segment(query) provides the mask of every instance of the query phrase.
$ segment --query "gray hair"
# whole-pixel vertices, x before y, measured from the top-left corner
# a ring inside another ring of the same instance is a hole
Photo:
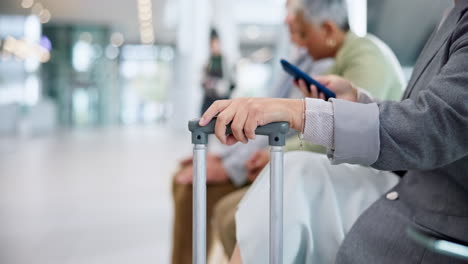
[[[320,24],[327,20],[333,21],[334,22],[343,29],[345,30],[349,29],[348,15],[348,11],[347,7],[346,0],[294,0],[290,2],[296,2],[292,5],[294,5],[304,12],[305,18],[311,22],[318,24]]]

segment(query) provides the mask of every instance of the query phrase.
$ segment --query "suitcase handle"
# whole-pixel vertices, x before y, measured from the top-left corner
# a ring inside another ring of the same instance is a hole
[[[275,122],[266,125],[258,127],[255,131],[255,135],[264,135],[269,137],[269,146],[285,146],[286,136],[289,130],[289,122]],[[208,144],[208,134],[214,134],[216,121],[216,118],[213,118],[210,123],[203,127],[199,125],[199,119],[189,121],[188,126],[189,129],[192,133],[192,144]],[[229,124],[226,131],[227,134],[231,134],[231,128]]]
[[[258,127],[255,131],[255,134],[269,136],[270,154],[270,228],[269,258],[271,264],[281,264],[283,259],[283,153],[283,148],[289,128],[289,123],[285,122],[277,122]],[[194,178],[193,185],[193,247],[192,251],[193,255],[192,264],[206,264],[206,170],[206,155],[208,139],[208,135],[214,133],[216,121],[215,117],[210,123],[203,127],[199,125],[199,120],[193,120],[188,122],[188,127],[192,134],[192,142],[194,146],[193,172]],[[228,124],[226,134],[232,133],[230,125]]]

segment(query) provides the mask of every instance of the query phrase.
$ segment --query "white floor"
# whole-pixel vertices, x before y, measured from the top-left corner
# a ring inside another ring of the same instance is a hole
[[[191,153],[190,134],[181,132],[174,133],[166,128],[147,128],[105,129],[67,133],[61,133],[52,137],[29,139],[0,139],[0,264],[92,264],[169,263],[169,259],[172,212],[170,181],[171,174],[175,168],[178,159]]]

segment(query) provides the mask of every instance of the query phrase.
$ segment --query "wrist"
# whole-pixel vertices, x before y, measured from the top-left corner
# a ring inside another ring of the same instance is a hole
[[[291,128],[302,132],[302,130],[304,126],[304,122],[303,117],[305,109],[305,103],[304,99],[292,99],[294,100],[290,100],[290,105],[288,108],[290,111],[290,120],[289,125],[290,123]]]

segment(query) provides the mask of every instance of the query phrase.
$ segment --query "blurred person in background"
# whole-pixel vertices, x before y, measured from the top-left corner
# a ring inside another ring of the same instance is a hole
[[[309,56],[315,60],[321,60],[333,57],[334,63],[326,73],[341,76],[354,83],[364,89],[375,97],[384,100],[398,100],[402,95],[405,83],[401,66],[393,53],[388,46],[374,36],[370,35],[359,37],[350,30],[348,24],[347,8],[344,0],[289,0],[287,4],[288,12],[286,22],[291,30],[295,32],[296,42],[306,50]],[[215,209],[215,225],[224,247],[227,256],[231,256],[236,243],[236,232],[235,215],[238,204],[249,188],[245,187],[241,190],[235,192],[220,200]],[[255,152],[245,163],[248,177],[252,182],[269,162],[269,151],[266,149]],[[310,152],[325,153],[326,147],[306,142],[302,144],[297,136],[293,136],[286,141],[285,151],[305,150]],[[369,192],[377,189],[377,194],[383,193],[397,183],[397,176],[373,183],[376,186],[369,186]],[[302,84],[299,89],[305,97],[316,97],[315,92],[311,92]]]
[[[248,158],[256,151],[266,147],[268,143],[266,138],[259,138],[247,145],[240,144],[233,146],[210,150],[207,156],[207,242],[208,257],[213,244],[212,219],[214,207],[220,199],[237,190],[243,190],[246,185],[248,186],[254,179],[253,175],[248,176],[245,164]],[[192,263],[192,174],[193,170],[192,165],[192,156],[180,162],[178,170],[175,174],[172,188],[175,211],[173,232],[172,261],[173,264],[185,264]],[[326,59],[314,62],[305,49],[296,47],[301,46],[300,37],[293,27],[293,24],[287,22],[291,41],[294,46],[293,50],[296,54],[292,55],[291,62],[298,66],[304,71],[310,74],[324,74],[331,66],[334,60]],[[271,97],[284,98],[296,98],[301,95],[298,90],[294,89],[293,80],[288,74],[281,72],[282,77],[270,92]],[[223,242],[224,240],[224,234],[219,234]]]
[[[229,99],[235,87],[233,76],[234,76],[232,69],[227,63],[226,59],[222,55],[220,39],[216,30],[212,28],[210,35],[210,56],[207,64],[204,70],[202,80],[202,87],[204,92],[201,113],[205,112],[212,103],[217,100],[225,99]]]

